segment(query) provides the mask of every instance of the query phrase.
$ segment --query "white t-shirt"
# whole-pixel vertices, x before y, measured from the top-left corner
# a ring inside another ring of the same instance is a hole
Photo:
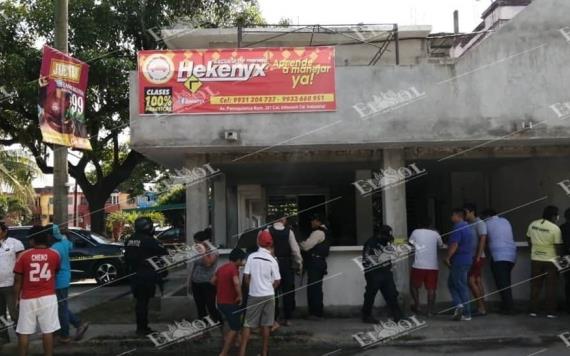
[[[260,247],[257,252],[250,254],[247,260],[244,270],[244,274],[249,274],[250,276],[249,295],[255,297],[262,297],[275,295],[274,294],[273,282],[281,279],[278,263],[268,250]]]
[[[14,238],[8,237],[8,238],[0,242],[0,287],[8,287],[13,286],[14,282],[14,275],[13,270],[15,265],[16,259],[16,254],[24,250],[23,244],[18,240]]]
[[[410,243],[415,246],[415,258],[412,267],[418,269],[437,270],[439,269],[438,256],[437,252],[439,247],[444,246],[441,237],[437,231],[426,229],[415,229],[412,233],[409,239]]]

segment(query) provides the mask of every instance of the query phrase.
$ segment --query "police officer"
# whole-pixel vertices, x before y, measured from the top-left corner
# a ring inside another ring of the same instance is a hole
[[[385,300],[394,321],[399,321],[402,317],[402,313],[398,303],[398,292],[396,288],[392,272],[392,260],[395,256],[393,242],[392,228],[387,225],[382,225],[377,233],[366,241],[363,249],[362,264],[366,281],[366,287],[364,297],[364,303],[362,309],[362,320],[366,323],[379,323],[372,315],[372,309],[376,295],[379,289]]]
[[[281,279],[278,289],[278,297],[275,304],[275,316],[279,319],[279,300],[282,300],[284,313],[283,317],[280,321],[281,325],[289,326],[295,305],[294,280],[294,271],[298,271],[302,270],[302,259],[300,249],[295,237],[294,233],[287,225],[287,218],[282,215],[280,216],[274,216],[271,218],[276,218],[274,223],[268,229],[273,239],[274,254],[278,262]]]
[[[158,272],[148,263],[148,259],[155,256],[168,255],[167,250],[153,237],[154,229],[153,223],[151,219],[147,217],[140,217],[135,220],[134,225],[135,232],[125,242],[125,256],[130,275],[131,290],[136,301],[135,309],[137,328],[136,332],[138,336],[143,336],[153,332],[148,326],[148,309],[150,300],[155,294],[155,285],[160,282],[160,277]]]
[[[305,265],[308,276],[307,291],[309,315],[309,319],[314,320],[319,320],[323,318],[323,299],[322,282],[323,276],[327,274],[327,268],[326,257],[328,256],[330,248],[330,234],[328,228],[324,225],[320,216],[316,214],[311,218],[311,227],[313,230],[309,237],[304,241],[300,242],[301,249],[306,252],[305,255],[306,260]]]

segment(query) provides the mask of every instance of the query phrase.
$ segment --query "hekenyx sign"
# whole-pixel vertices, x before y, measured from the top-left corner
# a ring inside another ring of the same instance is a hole
[[[202,114],[310,111],[334,111],[336,107],[335,78],[335,60],[333,47],[301,47],[299,48],[263,48],[188,50],[164,51],[142,51],[138,53],[139,114]]]

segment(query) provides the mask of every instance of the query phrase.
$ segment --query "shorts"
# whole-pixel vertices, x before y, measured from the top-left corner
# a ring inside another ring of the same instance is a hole
[[[249,295],[247,303],[246,312],[244,327],[252,328],[256,328],[262,326],[272,326],[274,322],[275,318],[275,300],[274,295],[269,296],[257,297]]]
[[[410,279],[410,283],[413,288],[419,288],[423,285],[425,285],[425,288],[429,290],[433,290],[437,289],[438,281],[438,276],[439,270],[418,269],[412,267]]]
[[[60,329],[60,325],[58,315],[58,304],[56,294],[36,298],[26,299],[21,299],[19,305],[19,316],[16,331],[19,334],[30,335],[36,333],[36,329],[39,324],[40,333],[45,334],[52,333]]]
[[[243,313],[243,308],[236,304],[217,304],[218,309],[222,315],[224,320],[228,323],[229,327],[232,331],[239,331],[241,328],[242,322],[241,318]]]
[[[481,276],[481,272],[485,262],[485,258],[480,258],[479,262],[474,261],[469,272],[469,277],[479,277]]]

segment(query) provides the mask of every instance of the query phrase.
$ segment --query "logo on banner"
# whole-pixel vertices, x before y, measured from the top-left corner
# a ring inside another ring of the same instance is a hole
[[[143,61],[142,66],[142,72],[146,79],[150,82],[156,84],[162,84],[168,82],[172,77],[175,71],[173,62],[171,58],[164,54],[159,53],[151,54],[151,55]]]

